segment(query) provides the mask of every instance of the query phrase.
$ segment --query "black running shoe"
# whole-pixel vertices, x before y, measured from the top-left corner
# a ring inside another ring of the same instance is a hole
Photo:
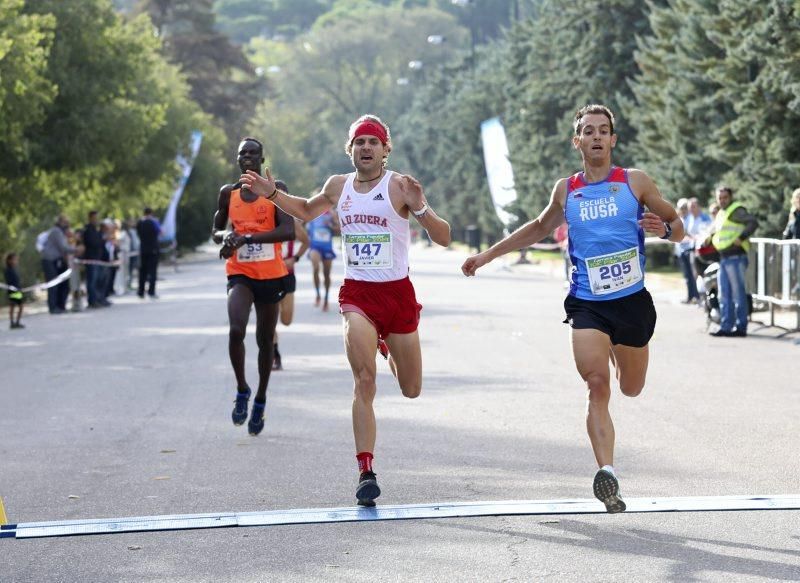
[[[626,505],[620,496],[618,480],[611,472],[601,469],[596,474],[594,478],[593,489],[595,497],[605,504],[608,513],[618,513],[626,511]]]
[[[264,429],[264,418],[266,402],[262,403],[254,401],[249,422],[248,423],[248,430],[251,435],[258,435]]]
[[[356,496],[359,506],[371,507],[375,506],[375,499],[380,496],[381,491],[376,480],[376,473],[369,471],[361,473],[358,487],[356,492]]]
[[[235,426],[243,425],[246,420],[248,411],[247,411],[249,399],[251,395],[251,391],[249,388],[244,392],[237,391],[234,408],[232,412],[232,420]]]

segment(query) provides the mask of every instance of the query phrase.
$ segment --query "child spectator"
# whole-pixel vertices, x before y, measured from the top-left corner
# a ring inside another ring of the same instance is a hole
[[[16,253],[11,252],[6,255],[5,278],[6,283],[9,287],[8,293],[9,305],[10,329],[20,329],[25,327],[20,321],[23,309],[23,295],[20,278],[16,268],[18,263],[18,257]],[[14,316],[16,310],[16,319]]]

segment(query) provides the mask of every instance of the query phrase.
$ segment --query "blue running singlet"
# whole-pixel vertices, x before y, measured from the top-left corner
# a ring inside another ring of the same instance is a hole
[[[330,210],[314,219],[308,223],[307,228],[309,235],[311,248],[319,250],[332,250],[333,234],[333,216]]]
[[[645,264],[644,233],[638,223],[642,216],[644,208],[633,193],[628,182],[627,169],[612,167],[608,176],[600,182],[587,183],[583,171],[568,178],[564,212],[568,227],[568,248],[573,267],[570,279],[570,295],[586,300],[607,301],[627,296],[644,289],[644,270]]]

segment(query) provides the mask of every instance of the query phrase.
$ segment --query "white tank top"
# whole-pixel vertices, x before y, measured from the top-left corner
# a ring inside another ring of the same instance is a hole
[[[341,227],[342,253],[345,264],[345,278],[373,282],[382,282],[399,280],[408,276],[408,253],[410,237],[409,221],[396,212],[389,197],[389,186],[393,171],[387,171],[381,181],[367,193],[357,193],[353,187],[355,172],[348,175],[337,205],[337,210]]]

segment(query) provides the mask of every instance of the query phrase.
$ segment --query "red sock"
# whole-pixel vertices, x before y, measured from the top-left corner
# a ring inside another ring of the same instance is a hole
[[[370,452],[359,452],[356,456],[358,462],[359,472],[372,472],[372,462],[374,455]]]

